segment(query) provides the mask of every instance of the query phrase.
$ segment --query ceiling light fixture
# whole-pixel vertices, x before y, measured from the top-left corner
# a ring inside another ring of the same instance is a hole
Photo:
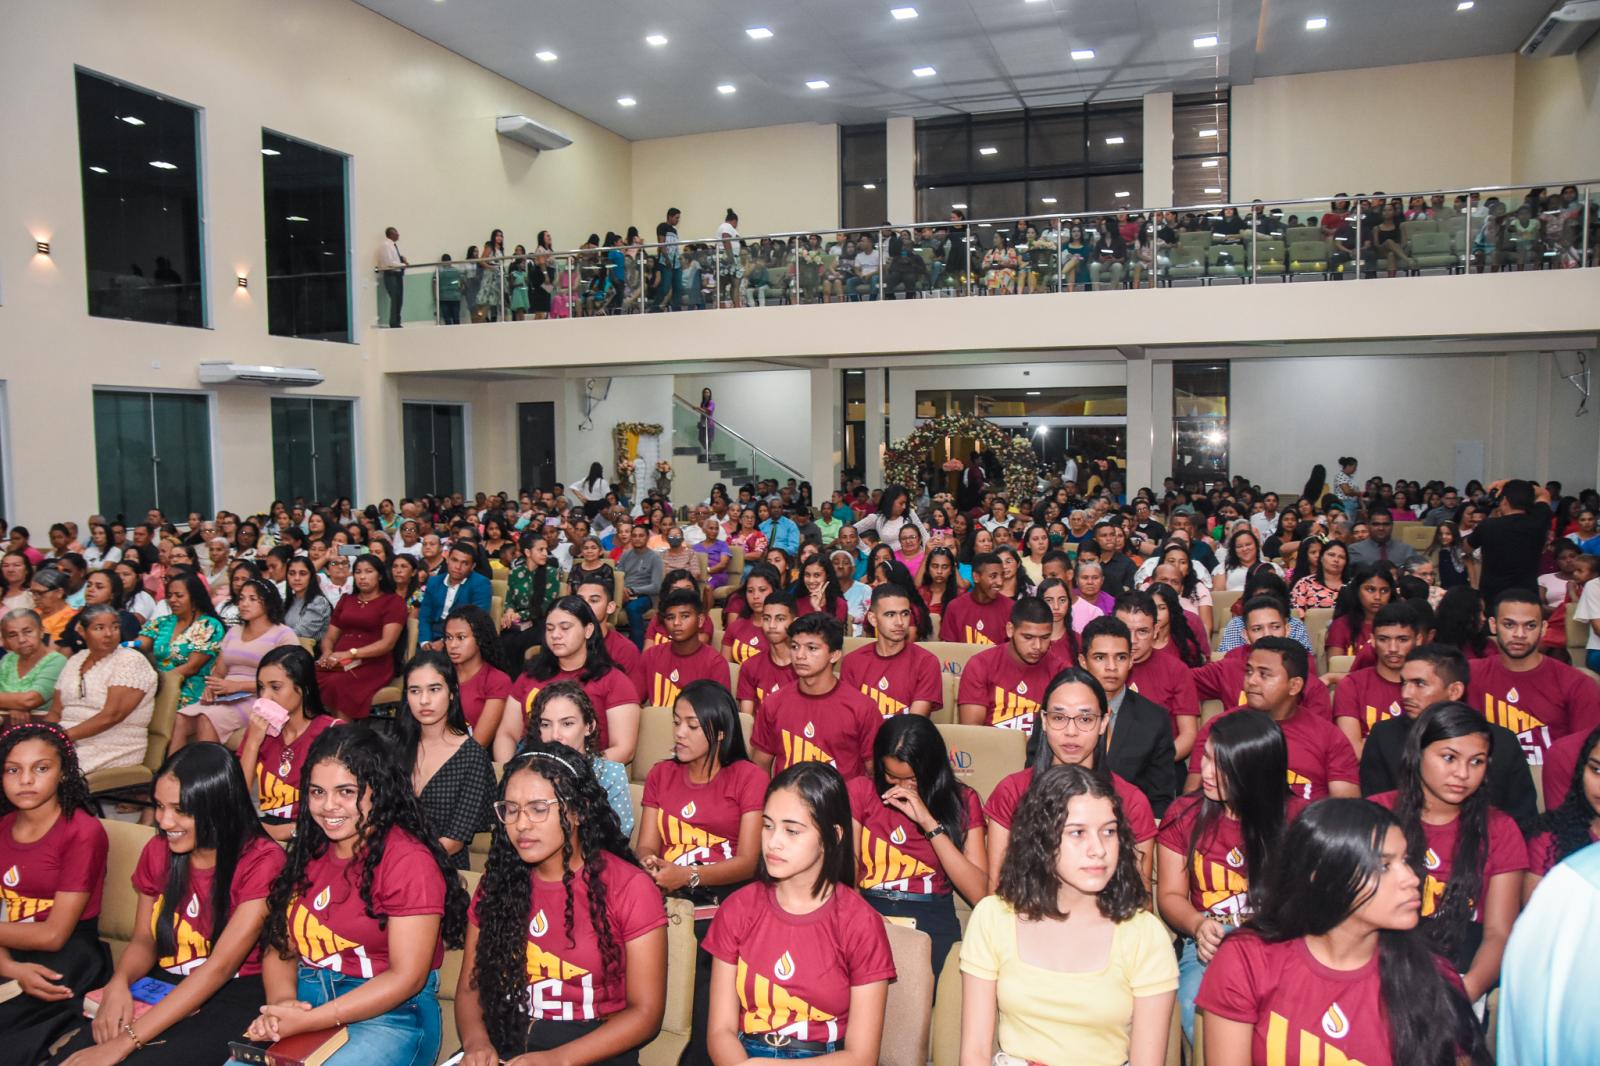
[[[150,161],[149,165],[155,168],[166,170],[173,170],[177,169],[177,165],[166,161],[156,160]]]
[[[1223,190],[1219,187],[1207,187],[1203,190],[1206,195],[1220,195]]]
[[[1308,30],[1318,30],[1326,28],[1328,21],[1325,17],[1318,16],[1307,19],[1304,26]]]
[[[95,173],[104,175],[108,173],[106,168],[95,165],[91,165],[88,169]]]
[[[871,191],[872,190],[876,190],[877,186],[875,183],[865,183],[861,186],[863,190]]]
[[[1215,168],[1219,166],[1219,160],[1206,160],[1201,163],[1202,168]]]
[[[1217,46],[1219,42],[1219,38],[1214,35],[1208,35],[1204,36],[1193,38],[1193,46],[1196,48],[1208,48]]]
[[[135,116],[117,116],[124,122],[130,125],[137,126],[142,126],[146,123],[141,119]]]
[[[931,77],[937,74],[936,68],[929,66],[921,66],[913,69],[912,74],[919,78]]]
[[[965,210],[968,205],[964,202],[960,202],[958,203],[952,203],[951,206],[952,210]]]
[[[983,146],[978,149],[979,154],[982,156],[992,156],[998,154],[998,148],[993,146]]]
[[[646,43],[654,47],[665,46],[668,42],[668,38],[660,34],[650,34],[645,37]]]
[[[1113,195],[1117,198],[1127,198],[1132,194],[1128,191],[1124,190],[1125,191],[1116,191]]]
[[[736,85],[725,83],[717,85],[717,90],[720,94],[727,95],[735,93],[737,90]]]
[[[1026,395],[1031,396],[1037,396],[1041,395],[1041,392],[1037,390],[1030,390],[1026,392]],[[1042,431],[1046,427],[1040,427]]]
[[[1048,205],[1053,205],[1058,202],[1056,197],[1046,196],[1041,198],[1041,203]]]
[[[830,87],[829,81],[821,79],[808,80],[805,84],[807,88],[813,90],[822,90]]]
[[[1459,12],[1470,10],[1474,7],[1474,0],[1461,0],[1457,5],[1456,10]]]
[[[755,40],[769,39],[774,35],[769,28],[763,27],[746,28],[746,35]]]
[[[282,154],[279,150],[268,148],[262,148],[260,151],[263,156],[278,156]]]
[[[632,107],[637,104],[637,100],[630,96],[618,97],[617,101],[618,105],[624,107]]]
[[[1070,57],[1076,61],[1083,61],[1092,60],[1097,57],[1094,49],[1075,49],[1070,52]]]
[[[307,222],[310,220],[303,216],[294,215],[292,216],[286,216],[286,221],[290,222],[299,223]]]
[[[896,20],[907,20],[917,18],[919,13],[915,7],[906,6],[891,9],[890,14]]]
[[[1120,145],[1125,143],[1125,137],[1118,135],[1105,138],[1105,144],[1110,145]]]
[[[558,54],[549,50],[540,50],[535,53],[535,57],[542,62],[552,62],[558,59]]]
[[[1209,129],[1200,129],[1198,132],[1198,136],[1203,138],[1216,137],[1219,135],[1219,130],[1214,128]]]

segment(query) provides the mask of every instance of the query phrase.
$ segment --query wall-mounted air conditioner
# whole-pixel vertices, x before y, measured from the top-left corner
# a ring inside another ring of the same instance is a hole
[[[198,368],[199,381],[205,385],[234,384],[265,385],[277,387],[310,387],[322,384],[325,380],[323,375],[315,369],[298,367],[283,367],[225,362],[202,362]]]
[[[1600,0],[1570,0],[1559,5],[1546,16],[1521,47],[1520,54],[1535,58],[1543,58],[1567,55],[1578,52],[1600,28]]]
[[[574,143],[571,137],[523,115],[497,116],[496,123],[497,133],[539,151],[561,149]]]

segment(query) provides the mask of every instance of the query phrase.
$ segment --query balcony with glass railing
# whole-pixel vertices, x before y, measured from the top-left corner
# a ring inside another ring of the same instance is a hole
[[[1600,179],[1556,184],[1430,190],[1342,200],[1333,197],[982,220],[945,220],[903,226],[699,239],[413,265],[403,270],[401,324],[474,324],[840,303],[1084,293],[1123,290],[1331,282],[1373,282],[1422,277],[1563,271],[1595,267],[1600,234]],[[391,323],[388,286],[378,279],[376,325]]]

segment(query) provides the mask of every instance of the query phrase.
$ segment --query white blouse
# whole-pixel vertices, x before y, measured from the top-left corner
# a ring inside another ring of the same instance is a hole
[[[133,649],[119,647],[84,673],[83,668],[90,654],[86,649],[74,654],[57,677],[57,698],[61,712],[60,725],[67,730],[90,720],[104,709],[110,687],[126,687],[142,690],[143,696],[132,712],[111,728],[76,743],[81,770],[86,774],[109,767],[138,765],[144,761],[158,680],[157,671],[141,653]]]

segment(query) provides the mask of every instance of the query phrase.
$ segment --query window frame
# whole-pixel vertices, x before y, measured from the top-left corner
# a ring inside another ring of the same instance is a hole
[[[460,492],[464,495],[468,493],[472,475],[472,405],[468,401],[414,397],[401,399],[402,465],[402,481],[405,495],[415,497],[421,495],[443,496],[436,488],[421,492],[412,492],[405,468],[405,410],[406,406],[427,407],[454,407],[460,411],[462,430],[461,465],[463,486],[449,490],[451,493]]]
[[[277,458],[278,442],[275,435],[277,406],[280,401],[311,403],[313,444],[315,448],[315,407],[316,403],[344,404],[349,412],[350,446],[350,496],[352,500],[360,499],[361,480],[360,475],[360,440],[359,399],[353,396],[335,395],[300,395],[290,392],[279,392],[269,396],[269,420],[272,424],[273,477],[275,498],[288,500],[299,494],[324,503],[327,499],[320,494],[312,495],[279,492],[277,483],[278,479]],[[312,476],[315,483],[315,464],[312,465]]]
[[[105,508],[99,479],[100,429],[93,412],[93,397],[99,393],[118,393],[153,397],[157,394],[205,398],[206,436],[208,451],[206,487],[209,507],[199,509],[203,513],[213,513],[221,506],[219,502],[221,484],[218,461],[219,451],[218,397],[215,390],[113,385],[97,385],[91,386],[91,422],[95,435],[96,483],[96,509],[110,518],[116,509]],[[147,503],[145,507],[156,506],[169,515],[176,513],[161,502],[158,461],[153,482],[156,497]],[[151,447],[154,452],[154,419],[152,398]],[[137,521],[138,514],[123,513],[126,521]]]
[[[272,332],[271,304],[271,285],[269,235],[266,217],[268,191],[266,181],[266,165],[270,160],[263,155],[262,209],[263,213],[263,281],[266,293],[267,331],[269,336],[326,343],[358,344],[355,283],[355,268],[352,223],[352,195],[354,157],[349,153],[263,125],[260,129],[263,142],[270,135],[338,158],[341,164],[344,247],[343,259],[346,336],[343,340],[327,339],[312,335]]]

